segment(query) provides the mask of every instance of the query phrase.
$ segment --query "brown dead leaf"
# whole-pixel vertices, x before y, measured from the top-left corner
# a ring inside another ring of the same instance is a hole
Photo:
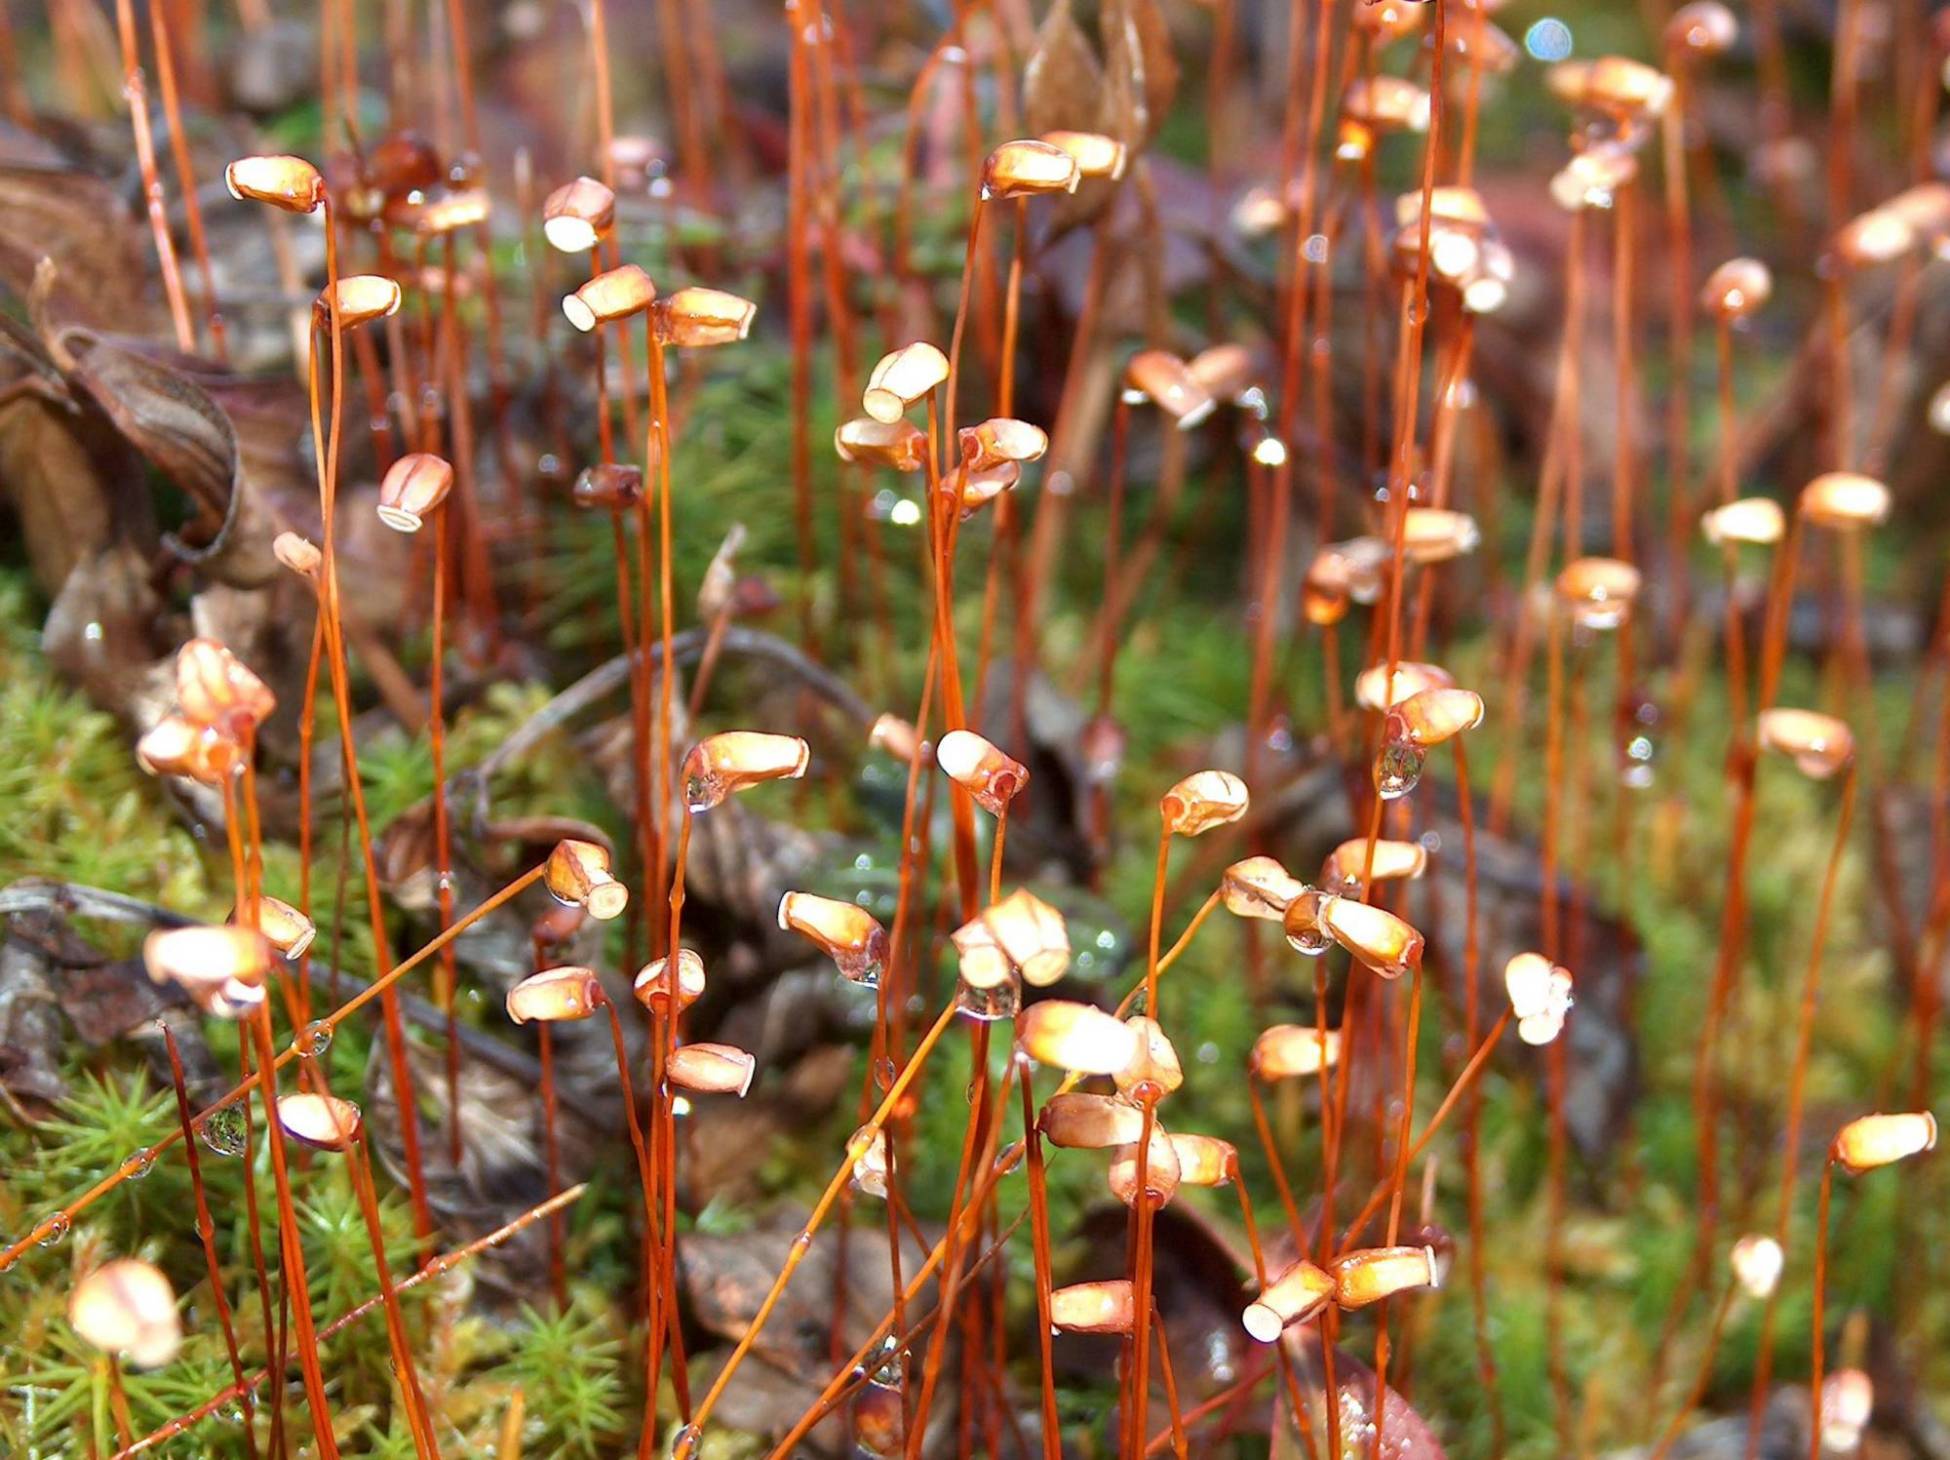
[[[38,265],[46,258],[55,264],[57,281],[49,304],[50,316],[62,322],[141,334],[162,323],[160,312],[148,294],[150,246],[113,187],[104,179],[78,170],[0,166],[0,283],[23,299],[31,290]]]
[[[76,566],[57,595],[43,629],[42,646],[49,663],[99,707],[127,716],[140,727],[152,722],[161,706],[145,718],[140,707],[147,694],[152,668],[173,646],[161,642],[157,625],[164,606],[141,553],[125,543],[106,548]]]
[[[100,406],[122,435],[144,459],[190,498],[198,511],[194,521],[164,542],[173,552],[214,579],[243,587],[260,587],[281,573],[269,546],[282,524],[258,501],[246,481],[236,430],[222,408],[190,376],[115,339],[86,329],[66,328],[51,342],[56,359],[71,363],[70,378]]]

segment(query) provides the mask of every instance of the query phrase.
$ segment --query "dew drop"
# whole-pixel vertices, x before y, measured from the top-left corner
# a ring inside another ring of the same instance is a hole
[[[876,1083],[883,1091],[890,1089],[897,1076],[896,1066],[891,1058],[883,1056],[875,1062],[874,1072]]]
[[[64,1211],[57,1211],[42,1221],[35,1230],[36,1239],[41,1247],[52,1247],[57,1245],[69,1234],[72,1224],[69,1215]]]
[[[201,1127],[200,1136],[207,1148],[216,1154],[229,1157],[241,1156],[245,1149],[248,1130],[248,1117],[238,1105],[227,1105],[213,1112]]]
[[[121,1178],[139,1180],[149,1175],[155,1165],[155,1155],[152,1150],[145,1148],[132,1154],[123,1161],[120,1168]]]
[[[881,1344],[878,1354],[878,1360],[869,1378],[870,1383],[879,1388],[899,1389],[903,1384],[905,1372],[905,1352],[894,1335],[889,1335]]]
[[[1384,745],[1377,758],[1374,773],[1377,792],[1383,800],[1398,799],[1414,790],[1420,779],[1426,756],[1423,750],[1406,741],[1392,740]]]
[[[302,1057],[313,1058],[323,1055],[330,1046],[334,1035],[334,1026],[327,1021],[313,1021],[302,1031],[298,1041],[298,1049]]]
[[[668,1453],[673,1460],[680,1460],[693,1454],[701,1436],[701,1428],[695,1424],[686,1424],[673,1432]]]

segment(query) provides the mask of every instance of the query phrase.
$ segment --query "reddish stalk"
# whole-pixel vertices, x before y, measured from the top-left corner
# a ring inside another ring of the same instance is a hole
[[[436,862],[436,881],[439,930],[444,932],[453,917],[453,884],[450,829],[446,798],[443,680],[443,634],[445,618],[445,577],[449,543],[449,513],[444,509],[435,513],[435,525],[428,722],[434,785],[433,798]],[[460,1038],[455,1000],[458,971],[453,945],[446,946],[436,966],[434,979],[435,1001],[446,1017],[445,1044],[445,1070],[447,1087],[449,1155],[456,1172],[460,1168],[463,1150],[460,1086]]]
[[[383,999],[394,983],[485,916],[541,879],[543,869],[539,866],[517,878],[458,921],[443,934],[369,984],[345,1004],[312,1024],[303,1034],[315,1040],[329,1037],[329,1032],[375,998]],[[126,1180],[131,1172],[119,1170],[97,1181],[62,1208],[35,1225],[28,1233],[0,1252],[0,1270],[4,1270],[28,1248],[48,1237],[64,1221],[70,1220]],[[192,1127],[200,1132],[217,1112],[245,1098],[258,1082],[248,1079],[205,1108],[193,1119]],[[272,1068],[281,1069],[300,1056],[300,1043],[296,1041],[277,1055]],[[182,1138],[180,1132],[165,1133],[149,1150],[152,1155],[159,1155]]]
[[[1843,855],[1854,812],[1858,777],[1853,764],[1845,774],[1836,832],[1817,905],[1799,1003],[1784,1132],[1783,1170],[1773,1236],[1786,1251],[1804,1108],[1806,1073],[1811,1052],[1823,954]],[[1778,1305],[1776,1289],[1764,1298],[1749,1406],[1748,1454],[1752,1456],[1758,1443],[1759,1426],[1770,1391],[1774,1329]]]
[[[785,11],[790,30],[788,82],[789,116],[787,230],[787,280],[791,351],[790,454],[799,573],[797,589],[801,639],[809,651],[816,651],[811,595],[817,559],[813,522],[810,445],[812,300],[811,296],[808,191],[810,128],[806,119],[808,79],[803,22],[793,5]]]
[[[442,1276],[477,1254],[505,1243],[537,1221],[550,1218],[586,1193],[586,1182],[561,1193],[521,1214],[510,1222],[460,1248],[430,1260],[395,1286],[395,1294],[404,1293]],[[173,1419],[112,1458],[124,1460],[167,1442],[232,1403],[248,1404],[250,1395],[269,1380],[274,1370],[266,1368],[212,1396],[195,1410]],[[318,1342],[324,1343],[383,1305],[381,1296],[376,1293],[317,1331]]]
[[[191,1130],[191,1116],[182,1063],[173,1030],[167,1021],[159,1021],[170,1066],[180,1133],[183,1139],[195,1208],[195,1223],[204,1255],[213,1304],[236,1385],[241,1392],[240,1407],[247,1453],[254,1460],[258,1454],[254,1429],[254,1399],[244,1388],[244,1373],[215,1239],[215,1230],[201,1174],[201,1162]]]
[[[184,204],[185,220],[192,252],[203,281],[203,301],[213,357],[220,364],[228,364],[227,333],[219,305],[187,137],[182,125],[167,5],[151,5],[150,14],[160,93],[168,128],[171,153]]]
[[[292,1194],[282,1127],[277,1112],[276,1060],[272,1050],[269,1007],[266,1003],[247,1019],[255,1043],[259,1088],[264,1107],[279,1216],[281,1268],[288,1282],[302,1374],[318,1451],[327,1460],[336,1460],[338,1453],[319,1358],[318,1342],[311,1310],[307,1273]]]
[[[1819,1185],[1811,1328],[1810,1425],[1809,1460],[1820,1460],[1822,1449],[1821,1411],[1825,1352],[1824,1319],[1828,1236],[1834,1162],[1832,1155],[1824,1158]]]
[[[811,1248],[812,1238],[850,1176],[854,1162],[864,1153],[942,1036],[952,1024],[957,1008],[951,1000],[926,1034],[866,1125],[850,1140],[839,1165],[800,1233],[794,1238],[785,1261],[751,1321],[692,1414],[688,1427],[677,1437],[671,1460],[681,1460],[693,1453],[705,1423],[730,1380],[749,1353],[804,1256]],[[918,1284],[931,1268],[914,1280]]]
[[[1737,1278],[1730,1274],[1714,1311],[1709,1330],[1705,1351],[1696,1362],[1697,1374],[1684,1399],[1653,1450],[1651,1460],[1664,1460],[1689,1417],[1694,1413],[1712,1379],[1713,1363],[1738,1286]]]
[[[149,221],[178,348],[187,354],[195,352],[196,342],[170,232],[162,186],[157,167],[131,0],[116,0],[117,29],[124,73],[123,94],[129,109],[134,142]]]
[[[1023,1128],[1023,1141],[1026,1152],[1034,1253],[1041,1385],[1042,1447],[1045,1460],[1061,1460],[1061,1432],[1055,1392],[1050,1304],[1052,1264],[1044,1162],[1027,1068],[1018,1072]],[[1026,1059],[1018,1052],[1016,1060]]]

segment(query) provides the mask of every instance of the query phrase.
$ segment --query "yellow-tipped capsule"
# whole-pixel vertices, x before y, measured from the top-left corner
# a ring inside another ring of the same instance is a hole
[[[1553,201],[1567,211],[1611,209],[1619,191],[1631,184],[1638,175],[1638,155],[1628,147],[1614,142],[1598,142],[1575,154],[1551,180],[1550,191]]]
[[[1390,711],[1387,723],[1388,734],[1424,750],[1439,745],[1481,724],[1486,710],[1481,697],[1472,691],[1445,687],[1422,690],[1404,699]]]
[[[856,1189],[867,1195],[883,1200],[887,1198],[890,1167],[890,1152],[885,1130],[862,1125],[849,1139],[848,1148],[860,1151],[853,1159],[851,1179]]]
[[[1017,1025],[1017,1045],[1031,1060],[1073,1073],[1088,1075],[1112,1075],[1124,1069],[1139,1055],[1139,1033],[1107,1012],[1092,1005],[1066,1000],[1044,1000],[1024,1010]]]
[[[154,1368],[169,1362],[180,1348],[182,1333],[176,1298],[168,1279],[158,1268],[141,1260],[122,1258],[105,1263],[82,1278],[72,1290],[68,1310],[69,1323],[83,1340],[107,1353],[123,1357],[139,1368]]]
[[[355,1103],[316,1093],[299,1093],[280,1097],[277,1108],[280,1124],[285,1134],[307,1146],[323,1150],[347,1150],[358,1139],[362,1124],[361,1111]]]
[[[1833,1140],[1831,1158],[1851,1174],[1859,1174],[1933,1149],[1937,1138],[1937,1125],[1932,1113],[1926,1111],[1862,1116],[1846,1124]]]
[[[339,328],[350,329],[395,314],[400,307],[402,295],[399,283],[382,275],[359,274],[338,279],[335,291],[321,292],[314,301],[314,311],[321,322],[329,322],[332,316],[332,306],[335,298]]]
[[[1242,1313],[1242,1326],[1257,1343],[1269,1344],[1278,1340],[1285,1328],[1318,1317],[1333,1300],[1337,1287],[1334,1275],[1302,1258],[1283,1271]]]
[[[670,348],[709,348],[746,340],[756,316],[757,305],[749,299],[721,290],[691,285],[655,302],[652,313],[659,340]]]
[[[1266,856],[1255,856],[1230,864],[1223,875],[1221,885],[1222,900],[1228,911],[1239,917],[1276,921],[1282,919],[1288,904],[1304,889],[1305,884],[1292,877],[1277,860]]]
[[[1075,193],[1080,181],[1080,164],[1072,152],[1050,142],[1036,139],[1021,139],[1003,143],[991,152],[985,162],[982,179],[982,196],[989,198],[1010,198],[1056,193]]]
[[[233,198],[261,202],[293,213],[309,213],[317,210],[326,199],[326,190],[323,178],[312,164],[298,157],[285,155],[257,155],[234,160],[225,169],[225,184]]]
[[[581,176],[551,192],[543,205],[543,232],[548,243],[559,251],[571,254],[589,254],[614,227],[615,193],[601,181],[585,176]]]
[[[1747,1294],[1754,1299],[1766,1299],[1775,1291],[1784,1268],[1784,1252],[1778,1241],[1769,1235],[1747,1234],[1738,1239],[1730,1249],[1729,1262],[1736,1280]]]
[[[1358,1250],[1344,1255],[1329,1265],[1335,1280],[1335,1301],[1345,1309],[1357,1309],[1404,1291],[1440,1286],[1440,1273],[1434,1248],[1426,1246],[1400,1246]]]
[[[614,512],[632,509],[643,499],[643,472],[639,467],[628,463],[610,462],[591,465],[580,472],[572,488],[572,499],[578,507],[586,509],[606,509]]]
[[[506,1012],[513,1023],[575,1021],[590,1017],[605,1002],[600,980],[593,970],[585,966],[565,965],[539,971],[523,979],[509,990],[505,1000]]]
[[[656,1012],[665,1011],[669,998],[667,973],[668,957],[657,959],[644,965],[633,980],[633,993],[638,1002]],[[704,993],[707,980],[702,958],[690,948],[679,948],[675,993],[678,1010],[689,1008]]]
[[[1361,963],[1384,978],[1394,978],[1420,965],[1424,942],[1422,935],[1403,919],[1384,909],[1343,897],[1326,898],[1319,912],[1319,925],[1337,943],[1348,951]]]
[[[261,893],[255,901],[255,926],[271,946],[288,961],[294,961],[301,957],[314,940],[316,931],[313,921],[288,903]],[[242,926],[240,918],[243,908],[232,908],[229,922]]]
[[[1058,982],[1070,964],[1071,950],[1066,921],[1058,910],[1025,889],[1019,889],[983,912],[980,921],[986,926],[995,943],[1024,981],[1032,986],[1046,987]]]
[[[747,1094],[755,1072],[755,1056],[732,1045],[717,1043],[695,1043],[682,1046],[672,1054],[668,1067],[669,1079],[673,1085],[696,1093],[729,1094],[742,1098]]]
[[[595,843],[572,839],[565,839],[557,843],[545,865],[544,882],[549,892],[560,902],[584,908],[592,917],[602,921],[614,919],[624,910],[628,900],[628,889],[611,875],[609,851]]]
[[[1007,464],[1020,464],[1040,459],[1048,450],[1049,438],[1043,429],[1021,419],[998,417],[959,430],[958,442],[964,467],[971,472],[980,472]]]
[[[1920,237],[1936,245],[1940,252],[1946,232],[1950,232],[1950,184],[1933,180],[1909,187],[1888,200],[1883,206],[1890,212],[1907,221]]]
[[[1847,725],[1835,717],[1808,710],[1775,706],[1759,713],[1756,724],[1757,740],[1761,748],[1791,757],[1802,773],[1813,779],[1828,779],[1850,764],[1854,754],[1853,736]]]
[[[238,735],[267,721],[276,708],[276,698],[266,684],[225,646],[211,638],[195,638],[186,642],[177,654],[174,667],[178,710],[193,725]]]
[[[316,545],[297,533],[286,531],[278,534],[273,540],[272,551],[277,560],[289,570],[307,579],[315,578],[322,565],[322,554]]]
[[[1829,1454],[1852,1455],[1861,1447],[1864,1431],[1874,1412],[1874,1386],[1870,1376],[1863,1370],[1851,1367],[1837,1370],[1824,1378],[1818,1409],[1820,1420],[1820,1449]]]
[[[1660,117],[1673,96],[1673,81],[1652,67],[1626,57],[1612,55],[1586,60],[1560,62],[1546,72],[1546,82],[1553,94],[1570,104],[1599,111],[1623,121],[1639,122]]]
[[[1135,1311],[1132,1283],[1127,1278],[1074,1284],[1052,1290],[1049,1301],[1051,1327],[1067,1332],[1110,1335],[1133,1332]]]
[[[578,331],[589,332],[599,325],[627,318],[647,310],[656,297],[656,289],[648,274],[636,264],[626,264],[595,276],[561,301],[564,314]]]
[[[1029,781],[1029,770],[979,734],[965,730],[955,730],[943,735],[935,750],[936,762],[947,776],[968,791],[985,810],[996,816],[1005,815],[1010,803]]]
[[[1012,984],[1015,978],[1014,969],[987,922],[979,916],[950,933],[950,940],[958,955],[960,981],[970,989],[980,991],[997,989]]]
[[[1747,318],[1765,306],[1772,294],[1772,272],[1759,260],[1748,257],[1738,257],[1716,266],[1701,288],[1700,303],[1705,310],[1723,319],[1734,320]]]
[[[136,748],[137,763],[150,775],[182,776],[210,787],[221,786],[242,757],[235,741],[216,729],[196,725],[179,713],[164,716],[139,738]]]
[[[1480,543],[1480,531],[1473,517],[1463,512],[1431,507],[1409,507],[1403,516],[1404,552],[1409,561],[1422,565],[1439,564],[1473,552]]]
[[[1629,616],[1643,580],[1637,569],[1621,560],[1597,557],[1574,560],[1561,571],[1556,583],[1557,596],[1579,626],[1592,630],[1613,630]]]
[[[1016,486],[1021,477],[1021,465],[1012,461],[1003,461],[980,469],[961,467],[943,487],[943,491],[951,495],[954,500],[960,520],[967,521],[998,496]]]
[[[777,913],[780,929],[798,932],[813,941],[835,964],[846,979],[872,987],[877,986],[888,956],[888,937],[882,925],[866,909],[854,903],[791,890],[783,895]]]
[[[1779,542],[1785,531],[1785,515],[1779,503],[1764,497],[1749,497],[1736,500],[1706,512],[1702,518],[1702,531],[1709,541],[1717,545],[1736,544],[1770,546]]]
[[[859,1387],[851,1401],[852,1441],[863,1455],[879,1457],[896,1457],[905,1454],[908,1418],[902,1390],[898,1385],[890,1386],[880,1383],[868,1383]]]
[[[1100,133],[1057,130],[1044,133],[1040,140],[1067,153],[1075,163],[1080,179],[1116,179],[1122,176],[1128,161],[1128,151],[1124,144],[1109,136]]]
[[[1140,1188],[1138,1165],[1139,1144],[1135,1142],[1114,1151],[1107,1173],[1108,1186],[1114,1196],[1126,1206],[1135,1206],[1141,1193],[1153,1207],[1160,1208],[1169,1204],[1182,1180],[1177,1151],[1166,1131],[1154,1122],[1149,1142],[1145,1146],[1145,1167]]]
[[[924,342],[913,342],[883,356],[871,372],[862,400],[863,407],[869,417],[888,424],[897,421],[909,410],[946,382],[949,373],[947,357],[934,345]]]
[[[1339,1056],[1341,1037],[1338,1030],[1321,1031],[1312,1025],[1282,1024],[1267,1027],[1254,1041],[1248,1067],[1255,1076],[1266,1081],[1317,1076],[1323,1068],[1333,1068]]]
[[[1856,216],[1843,225],[1836,233],[1833,244],[1834,252],[1851,267],[1870,267],[1893,262],[1909,254],[1918,246],[1919,240],[1915,227],[1901,212],[1886,206],[1879,206]]]
[[[1125,1020],[1136,1036],[1136,1052],[1127,1064],[1113,1073],[1118,1091],[1134,1099],[1147,1087],[1157,1098],[1176,1092],[1183,1082],[1182,1064],[1171,1041],[1156,1021],[1142,1015],[1134,1015]]]
[[[1325,887],[1337,896],[1358,896],[1364,889],[1364,870],[1374,882],[1418,879],[1425,873],[1429,853],[1423,843],[1379,838],[1374,841],[1370,868],[1369,841],[1364,837],[1355,837],[1340,843],[1326,860],[1323,876]]]
[[[377,513],[383,523],[401,533],[418,532],[426,516],[442,504],[451,490],[454,478],[453,466],[444,458],[433,453],[417,452],[399,457],[387,471],[381,483]]]
[[[1573,1002],[1573,978],[1569,971],[1535,952],[1523,952],[1512,957],[1506,965],[1505,984],[1513,1015],[1517,1019],[1519,1038],[1534,1046],[1551,1043],[1560,1032]]]
[[[265,999],[265,982],[273,956],[269,942],[257,930],[232,926],[193,926],[151,932],[143,944],[144,965],[153,983],[175,983],[203,1010],[217,1017],[236,1019],[260,1006]]]
[[[1726,54],[1738,40],[1738,23],[1730,9],[1718,0],[1693,0],[1674,11],[1667,23],[1663,39],[1668,50],[1688,52],[1701,58]]]
[[[1430,124],[1431,104],[1429,94],[1421,86],[1398,76],[1380,74],[1370,77],[1357,77],[1344,92],[1341,104],[1342,117],[1368,132],[1379,135],[1401,132],[1426,133]]]
[[[1892,497],[1886,485],[1872,477],[1852,472],[1830,472],[1817,477],[1804,488],[1798,502],[1798,512],[1807,522],[1836,531],[1856,530],[1879,525],[1888,518]]]
[[[1493,76],[1507,75],[1514,70],[1524,56],[1524,50],[1504,29],[1486,19],[1476,18],[1451,28],[1448,38],[1449,50],[1472,70]],[[1487,11],[1498,7],[1488,4],[1480,8]]]
[[[1414,695],[1429,689],[1454,687],[1456,681],[1447,671],[1433,664],[1404,660],[1397,663],[1392,681],[1387,683],[1385,701],[1383,692],[1387,671],[1386,664],[1376,664],[1362,671],[1355,679],[1355,699],[1363,708],[1375,711],[1385,711]]]
[[[890,713],[882,713],[876,719],[869,732],[869,744],[905,764],[911,764],[917,756],[931,755],[932,747],[922,740],[912,723]]]
[[[440,193],[408,211],[412,231],[424,237],[439,237],[486,223],[491,211],[491,198],[484,188],[461,188]]]
[[[1272,189],[1260,184],[1250,189],[1239,198],[1232,208],[1229,219],[1234,230],[1247,239],[1261,238],[1285,226],[1292,215],[1292,208]]]
[[[1154,349],[1140,352],[1129,361],[1125,374],[1125,399],[1134,404],[1144,400],[1154,404],[1182,430],[1190,429],[1205,420],[1218,404],[1192,374],[1186,362],[1170,352]]]
[[[1245,782],[1231,773],[1206,769],[1177,782],[1160,800],[1160,809],[1165,827],[1172,835],[1189,837],[1198,835],[1214,827],[1237,821],[1245,815],[1249,807],[1249,795]]]
[[[1232,1144],[1219,1138],[1201,1135],[1171,1134],[1169,1139],[1178,1161],[1181,1185],[1210,1188],[1228,1185],[1237,1166],[1237,1150]]]
[[[885,467],[904,473],[921,471],[926,465],[926,433],[902,417],[889,422],[864,417],[846,421],[835,431],[835,450],[841,460]]]
[[[1142,1133],[1142,1111],[1122,1098],[1087,1092],[1070,1091],[1053,1096],[1045,1105],[1038,1119],[1038,1128],[1049,1144],[1070,1149],[1105,1149],[1134,1143]]]
[[[802,778],[809,764],[809,747],[802,738],[764,732],[732,731],[710,736],[693,747],[682,766],[683,792],[687,806],[694,813],[712,808],[734,793],[767,781]]]
[[[1245,346],[1235,343],[1225,343],[1206,348],[1187,362],[1187,370],[1200,387],[1215,399],[1249,407],[1263,404],[1263,394],[1255,382],[1256,365],[1251,352]]]
[[[1421,27],[1426,6],[1422,0],[1376,0],[1376,3],[1359,6],[1352,12],[1351,23],[1355,30],[1369,37],[1374,45],[1381,46],[1413,34]]]

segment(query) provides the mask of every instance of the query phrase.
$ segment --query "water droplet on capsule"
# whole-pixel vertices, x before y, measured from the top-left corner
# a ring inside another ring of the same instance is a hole
[[[1404,740],[1392,740],[1384,745],[1377,758],[1375,766],[1375,784],[1378,793],[1383,800],[1397,799],[1413,791],[1419,782],[1426,757],[1422,749]]]

